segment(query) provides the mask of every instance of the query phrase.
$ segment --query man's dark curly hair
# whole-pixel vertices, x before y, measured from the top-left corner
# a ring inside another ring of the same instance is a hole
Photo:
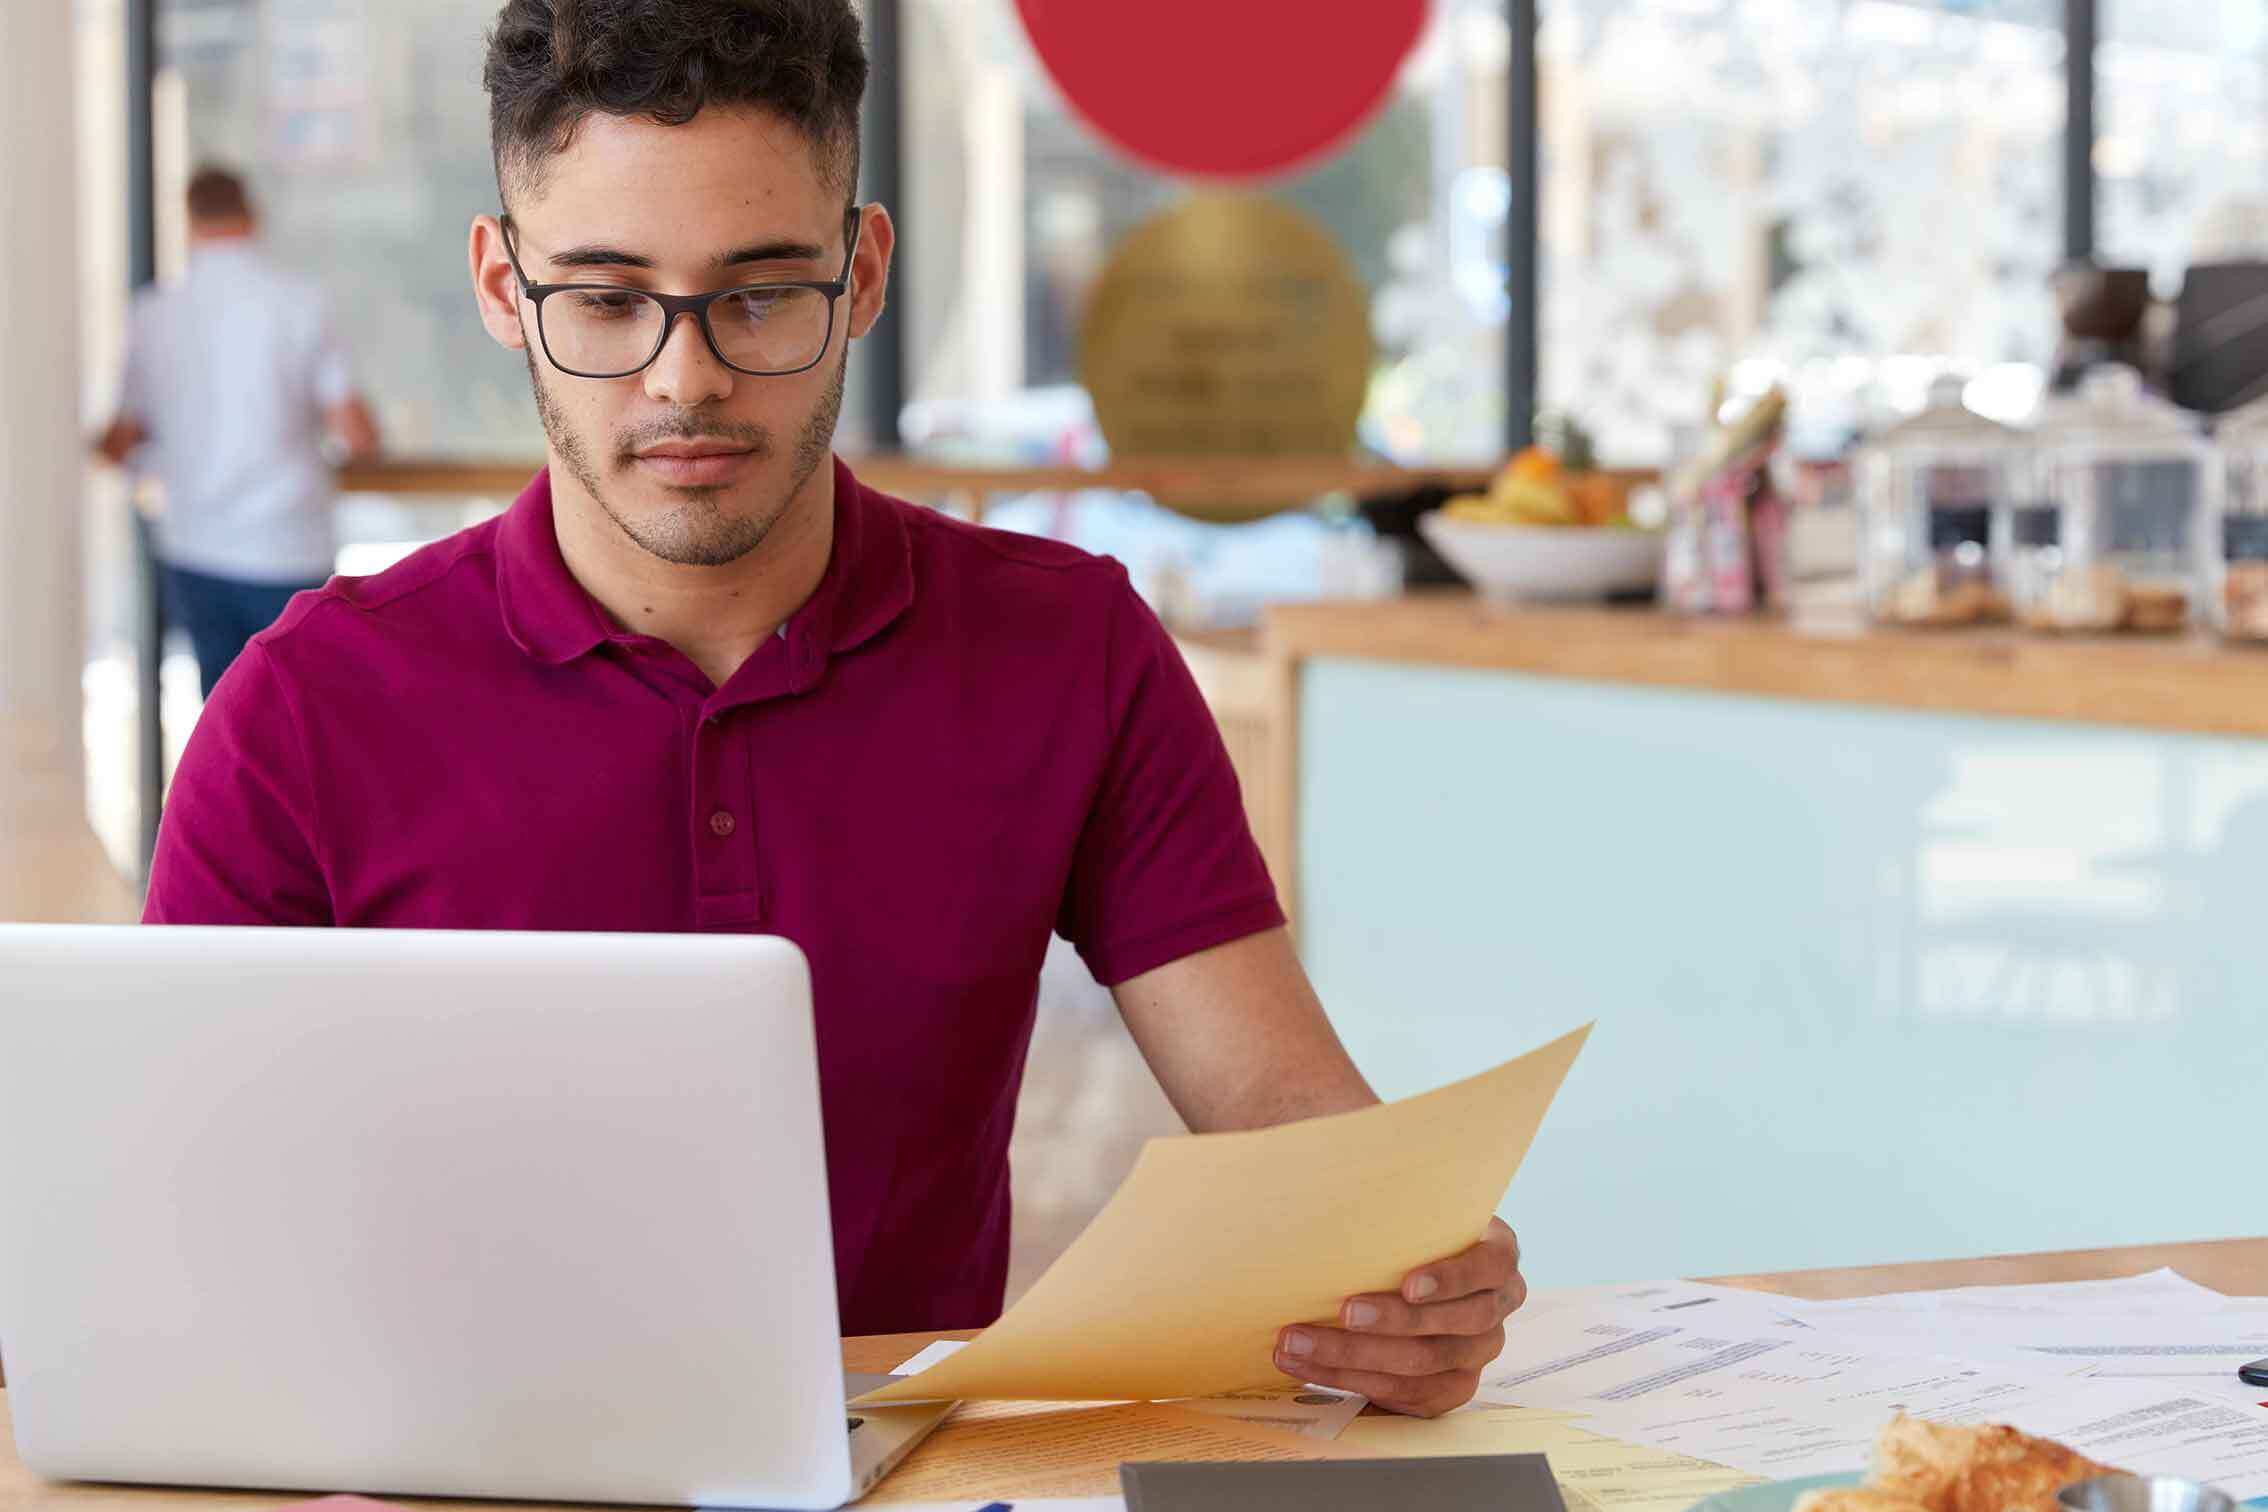
[[[581,121],[595,112],[683,125],[705,107],[758,107],[786,119],[808,137],[818,152],[823,178],[849,201],[855,193],[859,162],[859,111],[869,73],[859,19],[850,0],[506,0],[491,33],[482,77],[491,102],[491,139],[500,193],[540,184],[544,161],[569,146]]]

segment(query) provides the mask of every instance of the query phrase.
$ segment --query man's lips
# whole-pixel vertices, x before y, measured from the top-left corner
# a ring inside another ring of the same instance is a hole
[[[669,443],[634,454],[634,461],[651,475],[668,482],[684,485],[710,485],[730,481],[755,455],[754,449],[715,443]]]

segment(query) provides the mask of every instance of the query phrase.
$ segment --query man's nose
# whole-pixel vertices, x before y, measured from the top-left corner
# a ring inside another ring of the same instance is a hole
[[[686,409],[730,395],[736,374],[719,361],[706,340],[697,319],[688,312],[675,317],[661,351],[645,371],[644,384],[648,397]]]

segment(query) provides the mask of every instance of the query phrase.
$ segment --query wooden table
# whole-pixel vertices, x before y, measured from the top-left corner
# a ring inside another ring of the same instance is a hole
[[[1728,1284],[1814,1300],[1961,1286],[2106,1279],[2171,1266],[2196,1281],[2233,1295],[2268,1296],[2268,1237],[2066,1253],[1717,1278]],[[304,1498],[282,1493],[236,1493],[54,1484],[36,1479],[15,1460],[4,1396],[0,1395],[0,1512],[258,1512]],[[963,1338],[969,1335],[921,1333],[845,1339],[846,1368],[877,1373],[898,1364],[938,1338]],[[495,1512],[502,1504],[490,1502],[419,1501],[419,1509]],[[540,1504],[515,1503],[524,1512],[541,1512]]]

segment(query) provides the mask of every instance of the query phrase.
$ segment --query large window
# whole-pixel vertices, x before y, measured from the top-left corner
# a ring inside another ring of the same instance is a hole
[[[251,178],[272,250],[286,262],[319,276],[342,311],[362,381],[393,448],[415,455],[531,456],[541,444],[525,375],[513,354],[499,350],[472,317],[463,236],[473,215],[494,207],[484,96],[479,86],[484,31],[496,8],[483,0],[169,0],[161,9],[161,139],[170,127],[180,140],[171,157],[238,165]],[[161,221],[174,213],[161,182]],[[170,123],[162,114],[170,98],[179,104]]]
[[[1790,380],[1816,445],[1915,397],[1933,368],[2045,364],[2057,330],[2046,279],[2061,253],[2062,0],[1542,0],[1540,397],[1592,425],[1615,461],[1664,461],[1698,420],[1710,382],[1733,366]],[[478,70],[490,0],[164,0],[161,167],[213,156],[250,168],[280,255],[320,272],[347,309],[367,383],[398,449],[425,455],[528,455],[536,432],[522,374],[470,320],[460,250],[464,222],[493,200]],[[908,151],[901,198],[913,440],[927,449],[1005,456],[1093,456],[1099,444],[1073,369],[1079,309],[1117,238],[1185,188],[1113,154],[1068,110],[1029,48],[1010,0],[901,0]],[[1373,289],[1380,355],[1362,439],[1403,460],[1487,458],[1502,442],[1505,330],[1504,270],[1506,77],[1514,43],[1503,0],[1437,0],[1432,26],[1381,114],[1328,164],[1265,186],[1328,224]],[[2101,0],[2099,176],[2103,257],[2149,265],[2166,293],[2192,260],[2268,254],[2268,12],[2255,0]],[[866,440],[852,402],[850,442]]]
[[[2059,146],[2065,112],[2060,5],[2039,0],[1546,0],[1539,52],[1543,173],[1540,393],[1591,426],[1614,461],[1667,462],[1701,422],[1711,383],[1741,363],[1752,382],[1776,377],[1794,388],[1799,443],[1829,450],[1878,407],[1916,407],[1933,370],[2047,361],[2057,330],[2047,280],[2061,252]]]
[[[1115,155],[1067,108],[1030,47],[1009,0],[904,0],[907,71],[906,253],[898,276],[909,280],[911,440],[930,450],[1033,457],[1094,456],[1101,445],[1075,374],[1076,333],[1083,301],[1120,236],[1186,191],[1186,186]],[[1503,140],[1501,93],[1510,36],[1498,0],[1441,0],[1431,28],[1380,114],[1327,163],[1263,187],[1329,227],[1375,294],[1380,358],[1363,438],[1384,453],[1412,457],[1491,456],[1501,444],[1501,241],[1489,246],[1488,189],[1501,191]]]
[[[2268,9],[2257,0],[2102,0],[2102,44],[2097,54],[2098,130],[2093,162],[2099,180],[2100,250],[2107,263],[2150,268],[2158,294],[2176,294],[2187,266],[2198,263],[2268,258]]]

